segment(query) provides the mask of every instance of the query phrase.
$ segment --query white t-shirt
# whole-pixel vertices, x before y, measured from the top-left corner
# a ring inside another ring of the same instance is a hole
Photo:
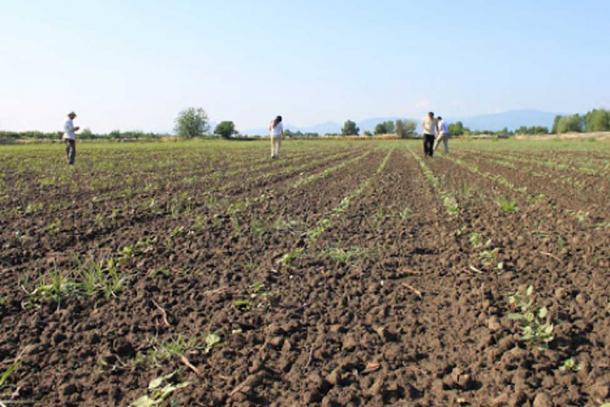
[[[437,131],[437,123],[436,119],[432,119],[431,120],[429,116],[426,116],[423,121],[422,123],[423,133],[426,134],[432,135],[436,135]]]
[[[273,123],[272,121],[269,127],[270,127],[270,136],[273,137],[279,137],[282,135],[283,131],[283,124],[282,122],[278,123],[275,127],[273,127]]]
[[[449,133],[447,124],[443,121],[445,120],[441,120],[438,124],[438,127],[440,135],[445,135]]]
[[[73,120],[69,119],[65,122],[64,126],[64,130],[63,139],[75,140],[76,136],[75,135]]]

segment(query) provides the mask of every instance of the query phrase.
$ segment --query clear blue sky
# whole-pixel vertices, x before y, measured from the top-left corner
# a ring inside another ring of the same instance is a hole
[[[234,120],[239,128],[264,127],[275,114],[283,114],[287,122],[299,125],[391,115],[418,117],[430,108],[451,117],[529,108],[555,112],[585,111],[597,106],[610,107],[610,1],[534,0],[489,1],[325,0],[173,0],[1,0],[0,9],[0,129],[59,129],[68,110],[77,110],[80,125],[100,132],[114,129],[171,130],[177,111],[189,106],[204,106],[213,121]]]

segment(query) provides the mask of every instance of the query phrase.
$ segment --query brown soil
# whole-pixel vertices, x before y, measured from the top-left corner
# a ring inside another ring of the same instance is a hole
[[[303,154],[290,154],[290,143],[286,143],[286,158],[276,163],[245,163],[268,152],[261,147],[236,152],[244,167],[231,164],[231,157],[209,153],[214,166],[236,172],[219,179],[182,160],[168,184],[154,172],[139,185],[155,179],[167,187],[111,199],[99,207],[78,199],[96,188],[71,189],[71,181],[61,185],[62,193],[30,186],[45,170],[35,169],[22,182],[30,187],[15,194],[3,213],[22,215],[3,219],[0,297],[0,376],[17,357],[20,365],[0,388],[0,398],[47,406],[126,406],[145,393],[150,380],[177,371],[175,379],[191,383],[169,397],[179,406],[235,405],[408,406],[456,405],[489,406],[596,406],[610,399],[610,259],[607,204],[598,193],[588,200],[570,199],[574,192],[568,185],[525,176],[526,170],[512,172],[470,152],[459,152],[460,159],[477,164],[482,172],[493,170],[527,192],[517,192],[441,157],[423,161],[439,182],[434,188],[403,142],[347,143],[340,149],[330,147]],[[76,281],[80,261],[109,259],[116,258],[125,281],[117,295],[71,293],[58,301],[33,301],[31,294],[40,278],[56,272]],[[554,338],[545,351],[523,340],[518,326],[506,317],[513,309],[507,297],[526,285],[534,285],[536,304],[548,307]],[[172,339],[200,337],[215,331],[222,341],[208,352],[199,347],[155,361],[144,357]],[[54,212],[41,210],[22,218],[23,207],[28,201],[50,203],[47,196],[60,197],[79,215],[62,225],[57,234],[47,231]],[[496,202],[499,197],[515,200],[519,210],[505,214]],[[459,210],[453,215],[447,213],[445,196],[455,197]],[[96,194],[104,198],[122,188],[110,183]],[[185,193],[191,200],[177,212],[175,199]],[[567,211],[590,211],[592,216],[580,220]],[[118,202],[122,214],[113,222],[108,217]],[[327,174],[324,170],[351,159],[346,167]],[[474,233],[489,243],[483,248],[473,245]],[[483,250],[496,250],[492,263],[480,255]],[[104,212],[104,227],[95,223],[95,212]],[[296,181],[313,174],[319,176],[298,187]],[[16,182],[19,172],[12,169],[4,179]],[[561,369],[570,357],[579,369]],[[193,183],[179,181],[182,173],[198,179]],[[143,206],[153,198],[159,203],[154,210]],[[130,245],[136,248],[131,256],[120,255]],[[14,232],[28,232],[30,240]],[[542,191],[547,199],[534,199]],[[285,255],[300,253],[289,261]]]

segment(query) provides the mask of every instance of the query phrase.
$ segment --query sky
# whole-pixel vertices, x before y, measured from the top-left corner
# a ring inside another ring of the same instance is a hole
[[[61,130],[67,111],[78,112],[78,125],[100,133],[115,130],[172,131],[177,113],[188,107],[204,107],[212,121],[233,120],[239,130],[263,127],[277,114],[283,115],[286,122],[300,126],[386,116],[419,117],[429,110],[456,117],[528,108],[552,112],[584,112],[596,107],[610,107],[610,23],[610,2],[603,0],[486,0],[439,0],[435,2],[407,0],[200,0],[0,0],[0,130]]]

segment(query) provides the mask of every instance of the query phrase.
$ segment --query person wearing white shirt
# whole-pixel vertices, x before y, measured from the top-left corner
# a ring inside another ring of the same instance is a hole
[[[429,112],[427,116],[423,120],[422,124],[424,143],[424,152],[425,156],[433,157],[433,149],[435,138],[437,131],[437,123],[433,112]]]
[[[435,141],[434,150],[435,152],[442,140],[444,147],[444,154],[449,154],[448,143],[449,133],[448,126],[440,116],[437,119],[437,125],[438,135]]]
[[[278,159],[280,151],[281,140],[284,134],[284,130],[281,116],[278,116],[270,123],[269,128],[271,143],[271,159]]]
[[[76,151],[75,147],[76,133],[79,129],[79,127],[75,127],[73,121],[77,115],[73,112],[68,113],[68,119],[64,125],[63,139],[66,145],[66,152],[67,160],[69,165],[73,165],[75,160]]]

